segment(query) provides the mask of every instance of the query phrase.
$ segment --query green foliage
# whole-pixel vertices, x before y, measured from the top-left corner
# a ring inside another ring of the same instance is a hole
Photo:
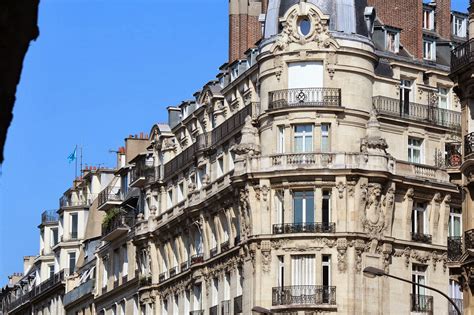
[[[114,207],[106,213],[106,215],[103,219],[102,223],[104,228],[107,228],[110,223],[111,222],[119,215],[124,212],[121,208],[115,207]]]

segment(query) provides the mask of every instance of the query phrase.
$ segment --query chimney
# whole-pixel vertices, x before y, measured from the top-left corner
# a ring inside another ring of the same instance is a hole
[[[25,274],[29,271],[32,266],[34,262],[35,256],[24,256],[23,259],[23,273]]]
[[[168,112],[168,126],[169,124],[170,128],[174,128],[177,124],[178,125],[181,120],[181,109],[176,107],[171,107],[171,106],[167,108]]]

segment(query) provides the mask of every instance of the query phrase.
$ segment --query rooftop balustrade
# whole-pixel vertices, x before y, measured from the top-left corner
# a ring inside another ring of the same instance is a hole
[[[47,210],[43,212],[41,216],[41,223],[44,224],[52,224],[57,223],[59,219],[59,215],[57,212],[57,210]]]

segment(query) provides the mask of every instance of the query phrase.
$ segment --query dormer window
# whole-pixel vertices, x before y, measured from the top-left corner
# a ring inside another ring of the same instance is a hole
[[[428,39],[424,38],[426,39],[423,39],[423,59],[428,60],[435,61],[436,59],[436,45],[435,41]]]
[[[310,33],[311,27],[311,23],[307,17],[304,17],[300,19],[299,24],[299,32],[300,32],[302,36],[306,37]]]
[[[424,9],[423,12],[423,29],[428,30],[433,30],[434,28],[434,10],[430,9]]]
[[[386,50],[394,53],[398,53],[399,51],[399,32],[394,30],[386,30],[385,43],[385,48]]]
[[[466,24],[467,26],[467,22],[466,18],[459,16],[453,15],[452,18],[452,35],[459,37],[465,37],[467,36],[467,32],[466,31],[467,29]]]

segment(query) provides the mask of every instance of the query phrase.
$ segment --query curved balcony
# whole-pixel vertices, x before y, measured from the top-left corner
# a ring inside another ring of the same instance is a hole
[[[294,89],[289,89],[273,91],[269,93],[269,110],[275,110],[284,108],[303,107],[341,107],[341,89],[337,88],[296,88]]]
[[[325,222],[320,223],[300,223],[278,224],[273,224],[273,234],[281,234],[304,233],[335,233],[335,223]]]
[[[272,306],[290,306],[292,307],[301,305],[302,306],[314,306],[329,305],[336,306],[336,286],[310,285],[297,285],[293,286],[276,287],[272,288]]]

